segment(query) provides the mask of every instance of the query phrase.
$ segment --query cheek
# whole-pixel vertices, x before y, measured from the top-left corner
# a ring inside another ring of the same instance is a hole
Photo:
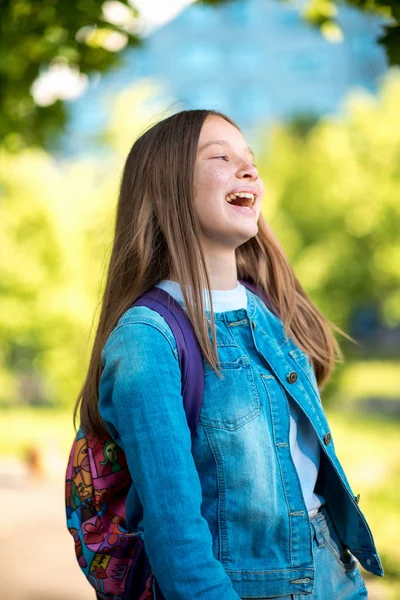
[[[199,168],[195,174],[194,181],[194,190],[195,198],[202,198],[204,199],[212,194],[215,196],[225,192],[230,175],[222,165],[217,162],[215,163],[209,164],[202,168]]]

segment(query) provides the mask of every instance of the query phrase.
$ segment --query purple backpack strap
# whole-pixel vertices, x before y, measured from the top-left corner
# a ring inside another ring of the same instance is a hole
[[[146,306],[158,312],[165,319],[172,330],[177,344],[179,363],[182,375],[182,394],[184,407],[189,427],[192,435],[196,434],[203,399],[204,387],[204,366],[202,352],[190,320],[182,307],[172,296],[162,289],[154,286],[134,302],[132,306]]]

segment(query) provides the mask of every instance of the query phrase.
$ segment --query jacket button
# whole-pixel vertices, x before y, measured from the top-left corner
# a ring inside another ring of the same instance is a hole
[[[287,379],[290,383],[295,383],[297,381],[298,377],[297,373],[294,371],[293,371],[288,374]]]
[[[355,497],[355,501],[358,505],[359,504],[360,498],[360,494],[359,494]]]
[[[256,328],[256,323],[253,321],[251,321],[251,326],[253,330]]]
[[[325,445],[329,445],[331,441],[331,434],[328,432],[324,437],[324,441]]]

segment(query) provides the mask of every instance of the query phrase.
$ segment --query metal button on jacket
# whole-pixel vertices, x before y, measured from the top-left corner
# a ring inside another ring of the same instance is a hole
[[[325,445],[329,445],[331,441],[331,434],[328,432],[324,437],[324,441]]]
[[[251,321],[251,324],[253,331],[256,327],[256,323],[253,321]]]
[[[290,383],[295,383],[297,381],[298,377],[297,373],[294,371],[293,371],[288,374],[287,379]]]

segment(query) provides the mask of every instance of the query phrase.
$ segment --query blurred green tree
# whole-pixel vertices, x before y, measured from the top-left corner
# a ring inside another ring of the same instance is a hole
[[[266,186],[264,210],[287,250],[299,279],[325,314],[340,326],[347,328],[351,309],[366,304],[378,307],[381,324],[390,328],[400,325],[400,202],[400,120],[398,110],[400,99],[400,75],[398,70],[391,70],[385,78],[378,99],[365,92],[354,91],[347,98],[340,116],[323,118],[307,131],[292,124],[275,125],[262,146],[264,155],[258,159]]]
[[[22,147],[34,145],[45,146],[49,139],[61,130],[66,118],[64,99],[71,97],[73,87],[79,90],[79,85],[84,85],[87,75],[101,73],[122,63],[122,48],[140,45],[140,40],[136,32],[138,25],[138,11],[125,1],[106,2],[95,0],[79,0],[71,4],[68,0],[0,0],[1,19],[0,28],[0,138],[5,140],[9,149],[18,150]],[[45,98],[37,88],[39,76],[44,74],[50,67],[54,79],[58,74],[69,75],[69,88]]]
[[[88,76],[99,74],[117,66],[123,61],[123,48],[141,45],[141,21],[133,0],[79,0],[72,4],[67,0],[0,0],[1,19],[0,26],[0,137],[10,150],[18,150],[27,146],[37,145],[49,148],[49,140],[56,140],[56,134],[61,131],[66,120],[65,101],[86,84]],[[379,42],[385,46],[390,64],[400,64],[400,11],[398,0],[345,0],[349,4],[363,10],[382,14],[391,20]],[[301,9],[305,19],[319,28],[326,37],[333,41],[340,41],[342,34],[335,19],[339,0],[309,0],[305,8]],[[43,93],[43,82],[51,76],[53,81],[62,76],[68,79],[69,85],[49,95]],[[197,0],[215,6],[236,0]]]
[[[105,133],[110,153],[104,158],[57,162],[41,148],[29,148],[15,154],[0,147],[0,237],[1,241],[0,264],[0,405],[15,402],[69,404],[76,398],[90,351],[92,330],[89,325],[95,320],[96,307],[99,303],[104,269],[112,239],[114,211],[118,192],[118,182],[128,148],[159,111],[161,119],[164,115],[159,98],[159,88],[149,82],[123,93],[115,100],[111,120]]]

